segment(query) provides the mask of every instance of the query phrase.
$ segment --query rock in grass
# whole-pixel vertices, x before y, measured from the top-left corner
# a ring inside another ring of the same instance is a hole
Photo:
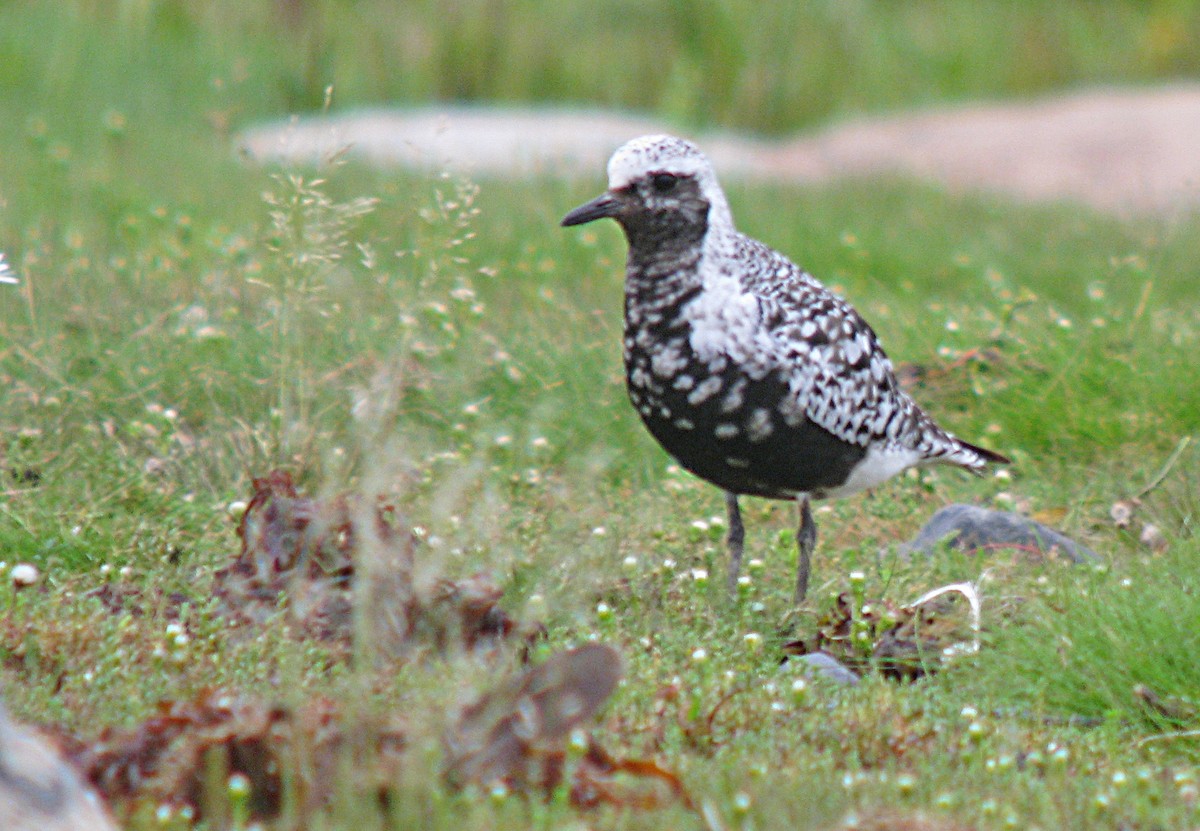
[[[953,504],[938,511],[912,541],[901,546],[900,553],[908,557],[915,553],[932,554],[938,545],[944,542],[952,548],[971,553],[988,548],[1016,548],[1035,551],[1044,554],[1057,554],[1079,564],[1099,561],[1095,552],[1037,521],[1013,513],[993,510],[964,504]]]
[[[792,655],[788,657],[787,666],[794,666],[796,671],[808,679],[824,679],[840,685],[849,686],[857,685],[859,681],[859,676],[832,656],[824,652],[814,652],[809,654],[799,655]]]
[[[98,798],[84,783],[79,775],[59,754],[47,740],[30,729],[10,721],[5,707],[0,703],[0,829],[7,831],[116,831],[116,827]]]

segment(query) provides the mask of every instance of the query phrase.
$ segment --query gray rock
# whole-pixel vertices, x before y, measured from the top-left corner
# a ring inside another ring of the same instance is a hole
[[[938,511],[912,541],[900,547],[900,553],[908,557],[915,553],[932,554],[940,543],[945,542],[949,547],[971,553],[983,548],[1012,547],[1038,551],[1044,554],[1058,554],[1077,564],[1100,561],[1095,552],[1037,521],[1012,513],[963,504],[953,504]]]
[[[35,731],[11,720],[4,705],[0,702],[0,828],[4,831],[118,831],[104,805],[73,767],[65,761],[53,745]]]
[[[851,686],[857,685],[859,681],[858,675],[829,654],[822,652],[809,653],[811,654],[789,656],[785,666],[792,667],[807,679],[824,679],[840,685]]]

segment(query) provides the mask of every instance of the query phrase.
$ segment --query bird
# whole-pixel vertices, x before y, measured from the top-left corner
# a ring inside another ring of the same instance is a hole
[[[741,495],[795,501],[799,506],[795,603],[805,600],[817,533],[810,502],[843,497],[878,485],[910,467],[944,463],[981,475],[989,463],[1009,464],[1002,454],[964,442],[938,426],[902,388],[873,329],[849,303],[783,254],[738,231],[711,162],[692,141],[668,135],[650,135],[633,139],[615,151],[607,165],[608,187],[602,195],[568,212],[560,222],[565,228],[611,217],[621,226],[629,246],[624,281],[623,356],[628,397],[652,436],[684,469],[725,491],[730,588],[737,586],[746,536],[739,503]]]

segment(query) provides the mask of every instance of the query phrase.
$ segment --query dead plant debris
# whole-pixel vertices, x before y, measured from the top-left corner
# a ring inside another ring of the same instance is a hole
[[[345,496],[322,499],[300,496],[289,473],[277,470],[253,481],[254,492],[237,529],[243,545],[234,561],[214,574],[219,613],[243,625],[260,625],[282,610],[288,625],[301,635],[348,646],[354,633],[356,612],[370,620],[371,639],[386,655],[404,655],[419,641],[442,649],[457,641],[469,648],[491,645],[515,632],[517,625],[498,605],[502,592],[483,574],[456,582],[440,578],[422,586],[417,573],[418,541],[393,505]]]
[[[192,700],[162,702],[155,714],[131,729],[108,728],[91,741],[63,732],[58,735],[72,764],[122,816],[166,805],[218,822],[229,801],[221,796],[229,777],[238,774],[248,782],[248,811],[255,820],[308,817],[328,804],[338,786],[346,784],[346,762],[351,760],[356,792],[384,806],[405,765],[408,731],[402,717],[350,714],[335,700],[317,695],[300,707],[286,707],[229,691],[207,689]],[[446,780],[457,787],[472,784],[547,798],[566,786],[572,803],[583,810],[605,804],[650,810],[676,800],[690,807],[690,799],[679,777],[650,759],[617,759],[584,730],[615,689],[622,673],[621,660],[613,648],[593,643],[562,652],[502,683],[465,710],[447,734]]]
[[[957,603],[946,594],[904,607],[888,600],[857,602],[851,593],[845,592],[838,596],[834,609],[819,619],[814,637],[792,641],[783,645],[784,655],[803,655],[822,652],[856,671],[876,668],[886,676],[898,680],[913,681],[940,668],[946,657],[962,650],[977,637],[968,603]]]
[[[307,813],[322,805],[332,794],[340,764],[350,752],[357,754],[358,785],[366,781],[381,799],[400,766],[405,743],[404,724],[397,719],[359,723],[350,728],[335,701],[320,696],[295,709],[268,704],[256,698],[210,689],[192,700],[161,702],[157,713],[132,729],[106,729],[93,741],[69,739],[71,759],[100,792],[126,815],[141,805],[191,806],[198,817],[212,807],[211,786],[223,784],[232,774],[242,774],[250,784],[249,809],[256,819],[276,818],[283,807],[286,775],[298,810]]]

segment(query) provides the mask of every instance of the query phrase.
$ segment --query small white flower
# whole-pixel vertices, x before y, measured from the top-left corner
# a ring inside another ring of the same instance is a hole
[[[807,701],[809,694],[809,689],[806,679],[798,678],[793,680],[791,687],[791,694],[793,702],[798,705],[803,705]]]
[[[596,526],[591,530],[592,535],[598,537],[602,537],[606,535],[607,531],[606,527],[602,526]]]
[[[745,815],[750,809],[752,802],[750,795],[744,792],[737,792],[733,799],[733,808],[735,813],[739,815]]]
[[[10,579],[13,585],[18,589],[30,586],[37,582],[39,578],[39,573],[36,567],[31,564],[25,563],[20,563],[13,566],[10,572]]]
[[[691,571],[691,575],[694,581],[698,583],[702,583],[707,582],[709,575],[707,570],[698,568]]]
[[[567,749],[573,755],[578,757],[583,755],[587,752],[589,744],[588,735],[582,728],[575,728],[570,734],[568,738]]]
[[[8,265],[4,261],[4,254],[0,251],[0,283],[17,284],[19,281],[11,271]]]
[[[692,652],[691,658],[694,663],[702,663],[706,661],[708,657],[707,652],[704,648],[697,648]]]

